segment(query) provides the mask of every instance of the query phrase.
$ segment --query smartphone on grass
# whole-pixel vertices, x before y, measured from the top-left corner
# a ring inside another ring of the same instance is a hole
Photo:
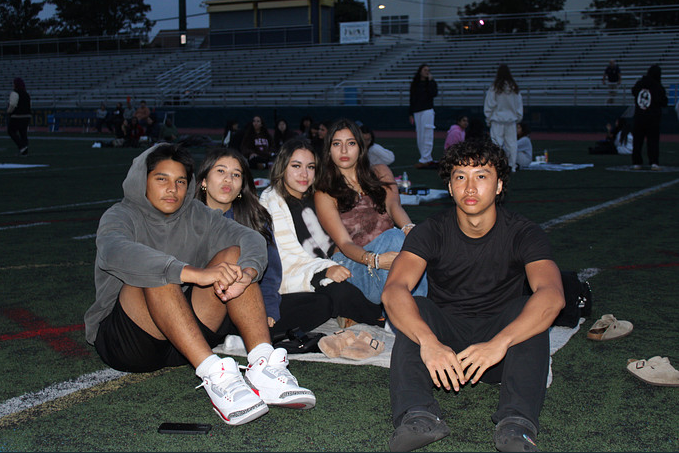
[[[165,422],[160,425],[158,429],[158,433],[167,434],[207,434],[211,430],[212,426],[211,424],[183,423],[177,423]]]

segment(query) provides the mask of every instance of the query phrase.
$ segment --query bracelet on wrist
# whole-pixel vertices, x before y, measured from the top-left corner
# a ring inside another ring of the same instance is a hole
[[[402,232],[406,233],[406,231],[408,231],[412,229],[415,225],[414,223],[409,223],[401,227]]]

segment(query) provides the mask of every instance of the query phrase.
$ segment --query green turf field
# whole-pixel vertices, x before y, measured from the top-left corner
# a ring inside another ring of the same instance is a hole
[[[203,389],[193,390],[200,383],[189,366],[149,374],[129,375],[34,406],[70,381],[106,368],[84,338],[82,315],[94,299],[93,266],[95,251],[94,236],[101,213],[122,196],[121,182],[139,149],[90,148],[95,139],[59,134],[32,138],[29,157],[16,157],[13,143],[5,136],[0,137],[0,163],[41,164],[45,167],[0,170],[0,189],[4,196],[0,206],[0,284],[3,288],[0,303],[0,451],[386,451],[391,429],[387,368],[292,361],[290,367],[303,385],[315,391],[319,404],[311,411],[299,411],[273,408],[263,418],[239,427],[226,426],[214,413]],[[596,269],[590,280],[594,297],[593,314],[566,346],[553,356],[553,383],[548,390],[537,443],[543,451],[679,451],[679,389],[649,386],[625,371],[626,360],[666,355],[679,370],[678,297],[675,287],[679,281],[679,143],[661,144],[661,164],[678,171],[615,171],[610,168],[630,165],[630,156],[593,156],[586,153],[590,142],[534,141],[534,150],[548,149],[550,162],[595,164],[593,168],[561,172],[521,171],[511,177],[506,205],[542,224],[589,208],[593,209],[548,228],[558,266],[566,270]],[[423,451],[494,451],[491,416],[497,403],[498,387],[479,383],[455,393],[438,392],[452,435]],[[407,171],[413,183],[443,189],[435,171],[412,169],[417,157],[414,139],[379,139],[378,143],[396,152],[395,175]],[[631,336],[602,344],[586,340],[586,330],[605,312],[635,323]],[[209,435],[187,436],[157,434],[157,426],[164,421],[211,423],[213,428]],[[441,209],[453,208],[448,199],[426,205],[405,207],[416,223]],[[435,141],[435,157],[440,157],[443,141]],[[205,150],[193,148],[197,162],[201,160]],[[27,409],[11,410],[16,403]]]

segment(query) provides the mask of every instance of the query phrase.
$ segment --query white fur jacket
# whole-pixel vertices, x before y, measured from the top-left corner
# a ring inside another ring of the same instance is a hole
[[[269,212],[272,217],[274,234],[282,265],[282,280],[279,292],[283,294],[295,292],[313,292],[315,288],[310,284],[314,274],[338,264],[334,261],[313,256],[303,248],[298,239],[291,213],[285,200],[270,186],[261,195],[260,202]],[[321,284],[327,283],[322,280]]]

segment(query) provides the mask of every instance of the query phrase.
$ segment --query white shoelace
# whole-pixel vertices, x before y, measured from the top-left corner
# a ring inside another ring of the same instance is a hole
[[[284,377],[287,381],[291,381],[298,386],[298,382],[297,380],[288,369],[287,366],[275,366],[266,364],[265,368],[268,372],[277,377]],[[249,368],[246,366],[239,365],[239,368],[246,370]]]
[[[207,380],[203,379],[200,385],[196,386],[195,389],[201,388],[206,386],[207,381],[221,390],[225,395],[232,396],[237,392],[243,390],[250,390],[250,387],[245,382],[240,374],[223,373],[223,372],[207,376]],[[216,380],[211,377],[218,374],[227,374],[223,379],[220,375]]]

